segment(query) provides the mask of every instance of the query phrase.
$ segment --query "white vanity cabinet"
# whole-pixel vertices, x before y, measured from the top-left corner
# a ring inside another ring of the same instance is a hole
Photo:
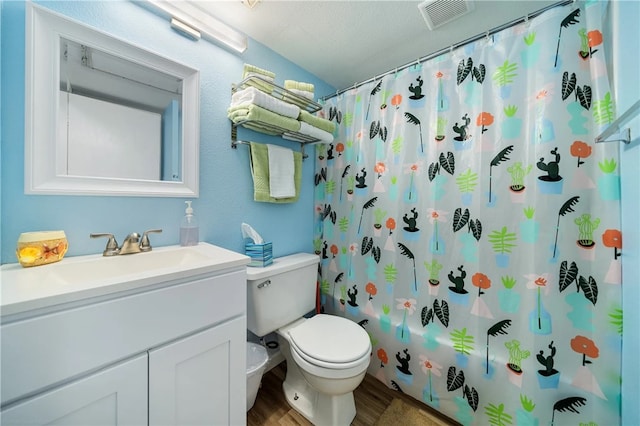
[[[133,425],[147,425],[147,356],[144,354],[68,384],[57,387],[50,391],[27,400],[2,411],[1,420],[3,425]]]
[[[1,357],[1,398],[0,425],[39,424],[84,425],[237,425],[246,423],[246,256],[205,244],[200,250],[212,255],[226,254],[228,260],[212,268],[201,267],[180,273],[160,274],[151,285],[146,277],[140,287],[131,284],[114,286],[115,292],[99,290],[99,296],[67,298],[65,303],[49,304],[33,300],[34,309],[28,309],[29,303],[2,306],[11,314],[2,313],[0,331]],[[2,273],[3,284],[13,275]],[[3,290],[3,296],[12,300],[13,295]],[[134,257],[147,254],[135,254],[126,261],[135,261]]]

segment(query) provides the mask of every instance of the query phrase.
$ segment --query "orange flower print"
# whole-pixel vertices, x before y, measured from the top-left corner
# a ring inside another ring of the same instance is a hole
[[[606,229],[602,236],[603,245],[610,248],[614,248],[614,260],[618,258],[621,254],[620,250],[622,249],[622,235],[620,230],[614,229]]]
[[[601,32],[598,30],[592,30],[587,33],[588,43],[590,49],[603,43],[603,36]],[[594,50],[590,52],[591,54],[595,53],[595,50]]]
[[[578,158],[578,168],[582,164],[585,162],[580,159],[586,158],[590,156],[592,152],[592,147],[586,143],[582,141],[574,141],[570,148],[570,154],[573,156]]]
[[[385,224],[385,225],[389,230],[389,234],[390,236],[395,229],[396,227],[396,222],[394,218],[389,217],[386,221]]]
[[[383,348],[379,348],[377,351],[377,356],[378,358],[381,362],[381,367],[383,367],[385,366],[383,365],[388,363],[388,357],[386,352]]]
[[[482,130],[481,134],[488,130],[485,126],[490,126],[494,121],[494,116],[491,114],[487,112],[481,112],[478,116],[476,120],[476,124],[477,126],[481,126]]]
[[[542,277],[538,277],[534,282],[537,286],[541,286],[542,287],[546,286],[547,282],[547,280],[546,279]]]
[[[550,285],[551,275],[548,273],[543,273],[541,274],[525,274],[524,276],[527,280],[526,288],[531,289],[537,289],[538,291],[543,290],[546,296],[550,291]]]
[[[377,162],[374,167],[374,171],[378,174],[378,177],[381,177],[384,173],[386,169],[386,166],[384,162]]]
[[[365,287],[365,291],[369,294],[369,300],[371,300],[377,293],[377,288],[374,283],[370,282],[368,282]]]
[[[582,365],[584,366],[587,364],[593,363],[591,361],[586,359],[587,357],[594,358],[599,358],[599,349],[592,340],[586,337],[581,335],[576,335],[570,342],[571,347],[574,352],[578,353],[583,355]]]
[[[480,295],[484,294],[483,289],[487,289],[491,287],[491,281],[485,274],[478,272],[479,273],[475,273],[472,277],[472,285],[479,288],[478,296],[480,297]]]
[[[391,105],[395,106],[397,110],[399,107],[402,101],[402,95],[398,94],[397,94],[393,96],[391,100]]]

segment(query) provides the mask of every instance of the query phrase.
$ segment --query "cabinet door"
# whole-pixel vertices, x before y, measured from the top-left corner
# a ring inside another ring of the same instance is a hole
[[[0,423],[7,425],[76,425],[80,426],[95,425],[147,425],[147,354],[145,354],[54,389],[43,394],[18,403],[0,412]]]
[[[239,317],[149,352],[149,425],[241,425],[246,423],[246,317]]]

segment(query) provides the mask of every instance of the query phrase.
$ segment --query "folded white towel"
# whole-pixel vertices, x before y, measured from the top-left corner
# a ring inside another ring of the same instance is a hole
[[[235,92],[232,96],[231,103],[231,107],[251,103],[259,106],[263,108],[284,116],[297,119],[301,109],[297,106],[277,99],[254,87],[248,87],[248,88]]]
[[[335,140],[333,134],[302,121],[300,121],[300,128],[298,133],[305,135],[324,143],[331,143]],[[285,132],[282,136],[283,138],[296,141],[307,142],[308,139],[301,138],[294,133],[290,132]]]
[[[287,90],[293,93],[303,97],[307,99],[313,100],[314,98],[314,92],[310,91],[302,90],[291,88],[287,89]]]
[[[269,180],[270,196],[277,199],[294,197],[296,193],[295,188],[294,174],[295,170],[293,151],[290,149],[270,144],[267,144],[268,151],[269,171]]]

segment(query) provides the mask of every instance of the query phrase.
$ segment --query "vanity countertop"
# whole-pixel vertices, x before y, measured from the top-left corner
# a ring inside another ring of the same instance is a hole
[[[208,275],[227,270],[241,269],[250,262],[250,258],[242,254],[202,242],[197,245],[188,247],[172,246],[158,247],[146,253],[105,257],[99,254],[71,257],[67,257],[56,263],[28,268],[23,268],[19,263],[3,265],[0,269],[0,314],[3,319],[10,315],[20,314],[34,310],[46,310],[61,304],[67,304],[95,297],[107,297],[112,294],[136,290],[170,282],[179,282],[188,279],[196,279],[200,276]]]

